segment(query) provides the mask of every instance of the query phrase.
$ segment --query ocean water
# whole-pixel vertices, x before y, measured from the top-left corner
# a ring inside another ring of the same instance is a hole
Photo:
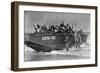
[[[80,49],[76,49],[75,47],[70,48],[70,50],[69,51],[63,50],[56,51],[48,52],[43,53],[43,52],[38,53],[34,50],[32,48],[28,47],[25,45],[25,49],[24,54],[25,52],[24,61],[44,61],[57,60],[67,60],[80,59],[89,59],[90,57],[90,53],[91,49],[90,44],[90,39],[88,36],[87,42],[82,44],[83,45],[80,45],[81,48]]]

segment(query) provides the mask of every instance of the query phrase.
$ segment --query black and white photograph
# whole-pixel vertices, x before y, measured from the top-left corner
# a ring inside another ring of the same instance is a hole
[[[82,67],[97,66],[97,7],[95,6],[87,6],[77,5],[57,4],[42,3],[20,2],[15,2],[13,3],[12,4],[12,20],[12,25],[11,29],[12,33],[12,40],[11,59],[12,63],[11,61],[12,70],[16,71],[33,70],[53,69],[66,68]]]
[[[91,49],[90,45],[90,14],[82,13],[75,13],[53,12],[49,12],[31,11],[24,11],[24,44],[25,51],[24,52],[24,57],[25,55],[24,61],[37,61],[54,60],[65,60],[82,59],[89,59],[90,57],[90,53]]]

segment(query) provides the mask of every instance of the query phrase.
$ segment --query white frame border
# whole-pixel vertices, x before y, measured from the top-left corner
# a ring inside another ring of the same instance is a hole
[[[95,20],[96,22],[95,17],[95,10],[91,9],[77,8],[71,8],[67,7],[69,8],[65,7],[67,8],[56,7],[52,7],[38,6],[31,6],[19,5],[19,13],[18,11],[19,15],[19,19],[18,17],[19,21],[19,37],[18,35],[19,39],[19,49],[18,53],[19,51],[18,57],[19,57],[18,61],[19,65],[19,68],[29,68],[27,67],[31,68],[40,67],[56,66],[71,65],[78,65],[91,64],[95,64]],[[23,34],[24,30],[24,12],[25,10],[30,11],[42,11],[57,12],[69,12],[73,13],[71,12],[76,13],[88,13],[92,16],[90,16],[91,33],[92,31],[91,36],[91,59],[74,60],[67,60],[53,61],[54,62],[50,61],[39,61],[35,62],[37,61],[33,62],[35,61],[31,62],[24,62],[24,32]]]

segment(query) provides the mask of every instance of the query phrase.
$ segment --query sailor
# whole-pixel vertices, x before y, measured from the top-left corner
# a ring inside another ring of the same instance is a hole
[[[66,36],[64,41],[66,42],[65,47],[66,51],[69,51],[69,44],[70,42],[68,36]]]
[[[48,31],[48,29],[46,25],[44,23],[43,28],[44,26],[44,32],[47,33]]]
[[[45,31],[45,27],[43,26],[41,26],[41,32],[44,33]]]
[[[75,45],[76,49],[80,49],[80,37],[76,31],[74,34]]]
[[[58,32],[64,32],[63,25],[64,24],[60,24],[60,26],[58,28]]]
[[[67,34],[69,30],[69,24],[66,24],[65,31]]]
[[[37,32],[41,32],[40,31],[41,26],[38,24],[37,25]]]
[[[60,25],[62,32],[65,32],[66,25],[65,27],[64,23],[63,23],[61,24]]]
[[[55,32],[58,32],[59,26],[60,25],[55,25]]]
[[[49,27],[49,31],[50,33],[54,33],[56,29],[57,28],[53,25],[50,25]]]

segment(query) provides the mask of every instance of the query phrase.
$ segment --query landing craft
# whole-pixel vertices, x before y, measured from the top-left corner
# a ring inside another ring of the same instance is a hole
[[[62,32],[58,33],[43,33],[35,32],[27,35],[28,36],[24,42],[27,46],[32,48],[33,49],[38,52],[50,52],[54,50],[62,50],[66,48],[66,51],[70,50],[68,49],[74,46],[75,45],[75,41],[74,38],[75,40],[74,33],[73,34],[71,33],[64,32],[60,33]],[[81,31],[81,34],[79,30],[78,33],[80,33],[81,36],[79,37],[81,37],[81,41],[83,41],[79,44],[85,43],[83,42],[86,42],[87,38],[87,35],[82,32]],[[68,45],[67,49],[66,46],[64,45],[68,44]]]
[[[47,34],[43,33],[45,34],[41,33],[36,33],[32,34],[28,34],[28,40],[25,40],[25,44],[30,47],[36,50],[37,51],[49,52],[53,50],[62,50],[65,46],[65,40],[64,42],[65,39],[64,34],[61,33],[57,34]]]

